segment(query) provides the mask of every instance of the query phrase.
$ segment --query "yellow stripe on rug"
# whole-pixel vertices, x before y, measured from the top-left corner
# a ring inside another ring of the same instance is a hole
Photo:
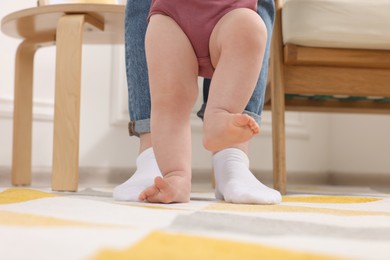
[[[284,196],[283,198],[283,202],[297,202],[310,203],[331,204],[342,204],[361,203],[367,203],[382,200],[382,198],[363,197],[345,196]]]
[[[295,251],[257,244],[232,241],[188,235],[159,232],[152,232],[152,233],[135,245],[123,250],[105,250],[100,252],[92,259],[97,260],[106,260],[135,259],[139,260],[146,259],[173,260],[185,259],[188,260],[211,259],[216,260],[221,259],[225,260],[242,259],[304,259],[308,260],[313,259],[319,260],[342,259],[335,257],[305,252]]]
[[[58,195],[53,194],[46,192],[31,189],[19,188],[11,188],[1,192],[0,193],[0,204],[9,204],[23,202],[39,199],[44,198],[53,197],[57,197]]]
[[[109,224],[97,224],[81,221],[77,221],[69,220],[58,218],[29,214],[19,213],[7,211],[0,211],[0,226],[5,226],[28,227],[70,227],[70,226],[74,227],[95,228],[121,228],[125,227],[129,228],[129,226],[124,226]]]

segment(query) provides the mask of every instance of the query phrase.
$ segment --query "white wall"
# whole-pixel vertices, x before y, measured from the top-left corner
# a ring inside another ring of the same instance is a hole
[[[330,135],[331,145],[329,151],[331,165],[328,165],[333,172],[350,174],[351,173],[358,173],[363,174],[367,173],[390,174],[390,115],[332,115],[330,122],[331,130]]]
[[[332,171],[390,173],[390,140],[388,136],[390,132],[390,116],[359,116],[354,117],[342,115],[288,113],[286,117],[287,135],[287,168],[290,173],[310,172],[321,173]],[[138,139],[127,137],[127,91],[124,72],[123,47],[101,46],[83,46],[83,63],[80,148],[80,167],[129,168],[135,167],[135,160],[138,150]],[[38,51],[35,62],[34,97],[33,154],[33,167],[50,167],[53,133],[53,108],[54,86],[55,48],[49,47]],[[0,168],[11,166],[14,55],[19,41],[0,33]],[[272,168],[272,152],[270,118],[270,112],[264,112],[262,134],[255,138],[251,146],[251,165],[254,170],[270,172]],[[193,168],[200,170],[209,170],[211,166],[210,154],[201,147],[201,123],[193,114]],[[36,0],[1,0],[0,5],[0,19],[10,12],[35,5]]]

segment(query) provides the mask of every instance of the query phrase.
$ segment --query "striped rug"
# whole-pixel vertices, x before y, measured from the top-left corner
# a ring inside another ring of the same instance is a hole
[[[0,259],[10,260],[17,259],[57,260],[86,259],[112,260],[119,259],[225,259],[390,259],[390,194],[367,190],[363,192],[346,192],[339,188],[315,187],[296,187],[295,191],[284,197],[282,204],[273,206],[229,204],[215,200],[212,193],[192,193],[191,203],[170,205],[139,203],[122,203],[111,200],[111,189],[85,188],[76,193],[54,193],[47,189],[19,188],[0,188]]]

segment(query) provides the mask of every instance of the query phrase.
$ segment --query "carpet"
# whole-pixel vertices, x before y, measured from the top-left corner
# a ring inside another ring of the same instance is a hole
[[[85,188],[76,193],[56,193],[46,189],[20,188],[0,188],[0,259],[34,259],[41,260],[66,259],[114,260],[119,259],[244,259],[390,259],[390,194],[370,190],[360,193],[325,187],[296,187],[295,191],[284,197],[282,204],[269,206],[230,204],[215,200],[212,193],[192,193],[191,203],[169,205],[112,201],[111,190],[102,188]]]

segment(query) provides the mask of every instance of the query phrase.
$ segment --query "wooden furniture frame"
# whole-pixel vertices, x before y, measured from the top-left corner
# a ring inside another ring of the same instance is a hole
[[[65,4],[61,5],[43,6],[18,11],[7,16],[2,20],[1,28],[4,33],[10,36],[23,39],[17,50],[15,68],[15,90],[14,101],[13,134],[12,185],[31,185],[32,138],[33,78],[33,70],[34,56],[38,48],[56,44],[56,70],[55,93],[54,126],[52,189],[58,191],[77,191],[78,185],[79,150],[80,106],[82,43],[97,44],[116,44],[123,43],[124,21],[124,5],[95,4]]]
[[[379,96],[390,97],[390,50],[343,49],[307,47],[290,44],[283,44],[282,29],[282,22],[283,0],[275,0],[276,16],[272,41],[268,92],[265,107],[272,108],[274,187],[284,194],[286,193],[286,161],[285,138],[285,122],[284,117],[285,111],[291,110],[298,111],[325,112],[371,113],[390,114],[390,102],[379,102],[366,100],[358,101],[323,100],[299,99],[285,99],[286,94],[344,95],[355,96]]]

